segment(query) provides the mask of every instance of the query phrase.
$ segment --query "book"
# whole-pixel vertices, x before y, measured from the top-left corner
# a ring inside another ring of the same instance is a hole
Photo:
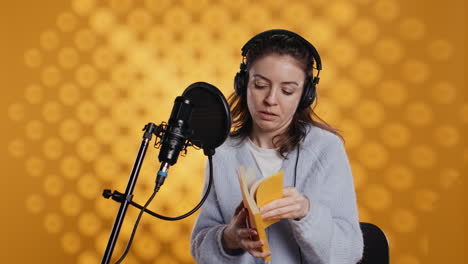
[[[252,240],[262,240],[264,244],[261,249],[262,252],[270,251],[269,250],[268,242],[265,229],[271,225],[279,221],[278,219],[264,221],[261,216],[260,209],[262,206],[274,200],[283,198],[283,184],[284,172],[282,171],[268,177],[256,180],[254,168],[248,168],[246,171],[242,165],[238,170],[238,178],[243,199],[243,205],[248,211],[248,226],[251,228],[255,228],[257,232],[257,236]],[[271,258],[271,255],[263,259],[268,262]]]

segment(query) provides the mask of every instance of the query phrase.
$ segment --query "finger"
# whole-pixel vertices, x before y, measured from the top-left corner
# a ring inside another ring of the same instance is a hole
[[[242,247],[246,250],[253,251],[255,250],[260,251],[261,248],[264,244],[265,243],[261,240],[254,241],[249,239],[242,239],[241,242]]]
[[[247,214],[247,210],[246,208],[242,208],[239,213],[235,216],[235,219],[234,224],[238,226],[245,226],[245,222]]]
[[[258,249],[252,249],[247,251],[251,254],[251,255],[257,258],[263,258],[267,257],[271,255],[271,252],[269,251],[262,252],[260,248],[256,248]]]
[[[241,229],[237,229],[237,233],[238,237],[242,238],[243,239],[250,239],[252,237],[257,235],[257,233],[254,229],[248,228],[239,228]]]
[[[295,203],[296,199],[295,198],[287,197],[288,198],[284,198],[273,201],[265,205],[260,208],[260,212],[263,214],[276,209],[279,208],[285,207]]]
[[[287,187],[283,188],[283,195],[286,196],[287,196],[298,193],[297,189],[294,187],[288,186],[290,187]]]
[[[274,210],[269,211],[264,214],[262,214],[262,218],[265,220],[275,219],[279,219],[284,218],[282,217],[286,215],[289,216],[293,216],[297,214],[295,213],[301,212],[301,206],[298,204],[294,204],[283,207],[274,209]]]
[[[235,210],[235,214],[236,216],[239,212],[240,214],[240,212],[244,207],[243,201],[242,200],[236,208]]]

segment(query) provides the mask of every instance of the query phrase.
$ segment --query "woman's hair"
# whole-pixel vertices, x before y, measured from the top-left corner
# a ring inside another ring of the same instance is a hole
[[[303,42],[294,37],[280,33],[261,38],[257,38],[250,46],[246,55],[247,73],[255,61],[270,54],[288,55],[296,59],[303,69],[307,77],[311,77],[314,64],[314,59],[309,47],[305,46]],[[313,106],[302,109],[298,107],[288,128],[284,133],[277,135],[273,138],[273,143],[278,149],[280,155],[286,158],[286,154],[300,144],[305,139],[307,127],[310,124],[314,126],[319,127],[339,136],[343,141],[343,137],[338,132],[338,130],[329,125],[316,114],[313,110],[317,103],[317,97]],[[228,98],[233,120],[233,127],[230,136],[236,138],[245,139],[252,132],[252,118],[249,112],[247,104],[247,92],[243,92],[241,96],[234,92]],[[242,88],[247,90],[247,87]]]

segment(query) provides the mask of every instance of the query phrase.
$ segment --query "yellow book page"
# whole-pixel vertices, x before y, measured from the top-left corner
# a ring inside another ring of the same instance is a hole
[[[264,244],[261,249],[262,252],[266,252],[270,251],[267,237],[264,224],[265,222],[263,221],[260,213],[257,213],[252,216],[257,224],[256,228],[258,236],[256,240],[261,240],[265,243]],[[271,255],[263,259],[265,262],[270,260],[271,259]]]
[[[281,171],[271,176],[263,179],[262,178],[261,182],[254,184],[250,193],[254,195],[257,206],[260,208],[264,205],[275,200],[283,198],[283,189],[284,173],[285,172]],[[279,221],[280,220],[277,219],[273,220],[262,221],[265,228]]]

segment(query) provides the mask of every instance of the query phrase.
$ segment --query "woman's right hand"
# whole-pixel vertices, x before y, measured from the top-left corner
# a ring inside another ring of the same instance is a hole
[[[256,230],[251,228],[246,228],[246,221],[248,212],[246,208],[240,207],[242,209],[236,211],[236,213],[231,220],[231,221],[224,230],[223,235],[223,242],[225,249],[230,250],[235,250],[241,248],[247,251],[253,256],[257,258],[264,258],[272,254],[269,252],[261,252],[261,247],[264,243],[260,240],[252,240],[252,238],[258,238]]]

